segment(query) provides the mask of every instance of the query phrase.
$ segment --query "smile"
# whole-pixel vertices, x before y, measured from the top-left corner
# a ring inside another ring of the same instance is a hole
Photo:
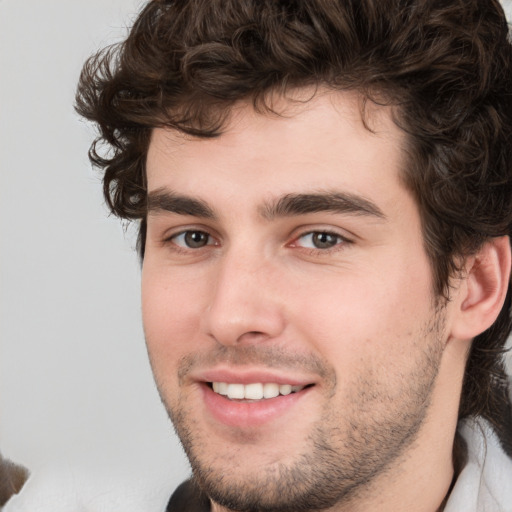
[[[307,386],[294,386],[290,384],[264,383],[252,383],[246,384],[238,383],[212,382],[211,387],[215,393],[226,397],[231,400],[259,400],[275,398],[281,395],[284,396],[301,391]]]
[[[205,372],[196,380],[209,420],[213,419],[218,424],[229,427],[252,430],[275,421],[280,425],[290,421],[295,421],[306,413],[308,406],[298,404],[310,404],[308,397],[317,395],[312,393],[317,383],[308,381],[294,376],[275,375],[271,376],[267,371],[250,371],[234,373],[226,370],[217,370],[209,372]]]

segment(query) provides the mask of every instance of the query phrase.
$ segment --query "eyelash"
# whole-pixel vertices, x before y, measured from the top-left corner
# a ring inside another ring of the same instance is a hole
[[[301,247],[297,243],[300,239],[304,239],[306,237],[313,237],[316,235],[320,235],[334,238],[335,242],[333,246],[323,248],[317,247],[302,247],[302,249],[308,251],[312,254],[329,254],[343,249],[347,245],[352,243],[352,241],[346,237],[343,236],[338,233],[333,231],[323,230],[313,230],[303,233],[296,237],[292,243],[288,246],[295,247]]]
[[[212,240],[214,240],[214,237],[206,231],[199,229],[189,229],[174,234],[165,239],[163,243],[169,243],[173,244],[175,250],[179,252],[184,251],[195,251],[203,248],[208,246],[212,246],[219,245],[218,243],[208,243]],[[184,238],[188,235],[194,235],[205,235],[209,238],[206,244],[199,247],[192,247],[183,245],[179,245],[176,241],[180,236]]]
[[[327,230],[318,229],[316,230],[311,230],[301,233],[297,236],[291,242],[286,245],[288,247],[297,248],[311,255],[325,255],[342,250],[348,245],[352,244],[353,241],[342,235],[336,232]],[[173,234],[165,239],[163,244],[171,243],[175,252],[187,254],[203,249],[209,246],[215,247],[220,245],[208,231],[200,229],[187,229]],[[334,245],[322,248],[316,247],[307,247],[301,246],[298,242],[302,239],[316,235],[325,236],[334,238]],[[208,238],[206,243],[197,247],[192,247],[186,242],[185,238],[188,235],[196,235],[205,236]],[[183,236],[183,244],[181,245],[175,241]]]

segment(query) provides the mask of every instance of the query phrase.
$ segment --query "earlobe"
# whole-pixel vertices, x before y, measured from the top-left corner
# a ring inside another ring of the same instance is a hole
[[[509,237],[504,236],[488,240],[476,254],[467,260],[465,272],[459,291],[461,295],[458,301],[458,306],[452,326],[452,336],[458,339],[472,339],[490,327],[496,319],[504,303],[510,280],[511,262],[511,249]]]

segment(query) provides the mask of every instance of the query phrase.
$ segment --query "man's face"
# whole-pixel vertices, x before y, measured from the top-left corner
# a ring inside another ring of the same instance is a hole
[[[301,106],[283,103],[284,116],[257,115],[249,104],[236,107],[223,135],[205,141],[162,129],[154,130],[147,162],[149,201],[146,250],[142,276],[144,325],[149,353],[158,388],[191,461],[196,477],[215,501],[236,510],[307,510],[353,499],[400,462],[422,432],[435,391],[436,376],[447,335],[445,309],[435,305],[430,266],[424,250],[417,205],[398,177],[403,161],[403,135],[393,123],[388,110],[375,108],[369,118],[373,133],[363,126],[357,96],[346,93],[323,93]]]

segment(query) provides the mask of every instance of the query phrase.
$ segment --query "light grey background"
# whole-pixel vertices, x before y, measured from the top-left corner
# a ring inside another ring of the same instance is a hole
[[[91,168],[86,154],[95,131],[77,118],[72,107],[77,79],[84,59],[96,49],[121,38],[142,3],[134,0],[1,0],[0,5],[0,421],[0,452],[30,468],[36,481],[49,474],[80,492],[82,473],[107,474],[112,479],[130,486],[137,480],[141,492],[158,494],[155,499],[159,504],[188,473],[188,466],[157,394],[147,360],[140,319],[139,266],[135,253],[133,231],[125,235],[118,219],[109,217],[102,196],[99,176]]]
[[[0,449],[7,456],[26,465],[33,472],[32,495],[54,485],[57,495],[72,492],[78,505],[80,493],[87,495],[87,510],[114,510],[109,504],[137,503],[137,495],[144,495],[147,509],[161,510],[172,489],[188,475],[188,467],[154,387],[146,355],[140,319],[138,262],[133,249],[133,231],[125,235],[118,220],[108,216],[103,202],[99,177],[91,170],[86,154],[94,130],[79,120],[72,108],[74,91],[81,65],[90,52],[122,37],[142,3],[135,0],[0,0]],[[54,496],[47,495],[48,510],[57,510]],[[39,496],[36,501],[42,511],[44,499]]]

